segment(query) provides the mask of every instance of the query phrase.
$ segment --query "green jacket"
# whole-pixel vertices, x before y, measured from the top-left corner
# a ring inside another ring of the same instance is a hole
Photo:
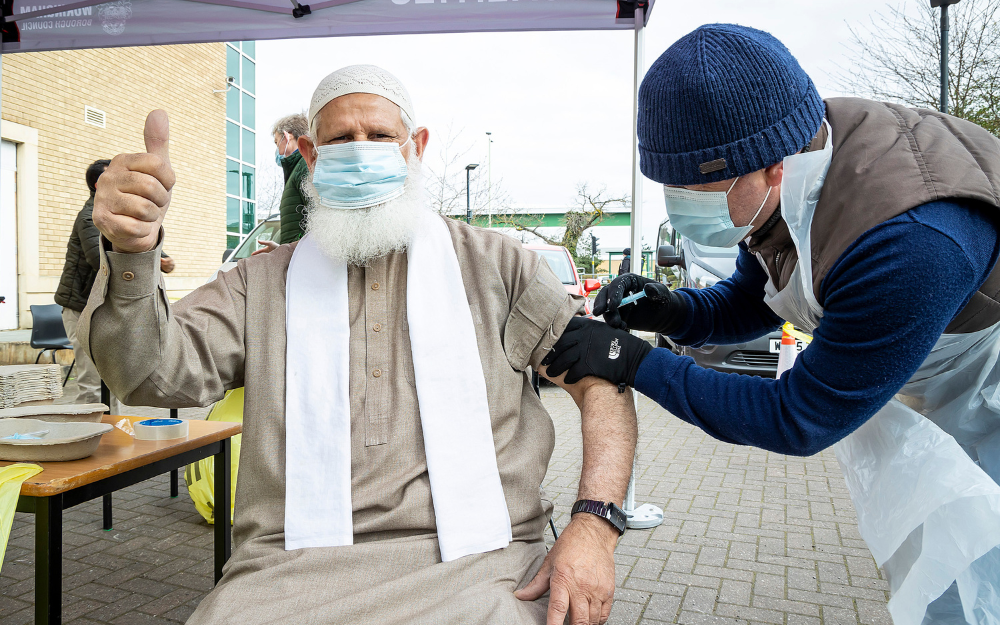
[[[92,193],[84,206],[77,216],[68,243],[65,264],[54,298],[57,304],[76,311],[82,311],[86,305],[96,276],[100,266],[100,233],[93,222],[94,195]]]
[[[301,184],[309,172],[306,161],[298,151],[283,159],[281,164],[285,175],[285,184],[279,205],[280,217],[280,234],[279,243],[286,244],[299,240],[304,234],[302,222],[306,211],[306,206],[301,189]]]

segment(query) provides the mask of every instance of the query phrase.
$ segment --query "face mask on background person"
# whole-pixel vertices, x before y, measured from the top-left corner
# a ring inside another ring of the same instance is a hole
[[[285,144],[284,151],[280,150],[276,144],[275,155],[275,162],[280,166],[283,160],[295,152],[297,148],[291,134],[287,132],[284,132],[284,136]]]
[[[376,142],[358,141],[333,145],[318,146],[312,181],[320,200],[320,204],[329,208],[348,210],[363,209],[378,205],[403,195],[404,185],[408,170],[400,149],[412,140],[408,139],[401,145],[391,142]]]
[[[739,179],[739,176],[726,192],[715,192],[695,191],[678,187],[663,186],[667,214],[673,228],[684,236],[699,244],[711,247],[732,247],[751,234],[753,221],[758,217],[771,192],[770,187],[755,215],[747,226],[737,227],[732,222],[727,198]]]

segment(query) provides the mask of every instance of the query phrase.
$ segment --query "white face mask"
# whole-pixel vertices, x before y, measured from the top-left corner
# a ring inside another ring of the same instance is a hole
[[[732,247],[751,234],[753,221],[759,216],[771,192],[770,187],[757,212],[747,226],[737,227],[732,223],[727,197],[739,179],[739,176],[726,192],[713,192],[695,191],[678,187],[664,186],[666,209],[672,227],[682,235],[701,245],[712,247]]]

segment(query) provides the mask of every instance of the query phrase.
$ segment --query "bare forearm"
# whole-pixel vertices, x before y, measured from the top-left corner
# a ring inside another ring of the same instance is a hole
[[[577,513],[563,531],[534,579],[514,595],[521,600],[535,600],[546,591],[550,591],[547,623],[562,623],[568,612],[574,622],[605,622],[610,614],[615,588],[614,552],[619,536],[618,530],[604,519],[592,514]],[[581,409],[583,442],[583,464],[579,489],[579,498],[622,504],[630,477],[637,435],[637,420],[631,393],[619,393],[616,386],[596,378],[585,378],[572,385],[565,384],[565,374],[551,380],[569,392]],[[545,367],[539,367],[539,374],[546,375]]]
[[[581,410],[583,449],[583,464],[578,494],[579,498],[614,502],[618,505],[622,505],[631,474],[637,437],[637,420],[632,392],[620,393],[617,386],[595,377],[587,377],[571,385],[565,384],[565,374],[555,378],[548,377],[545,366],[540,366],[539,373],[568,392]]]
[[[637,437],[637,421],[632,393],[620,393],[615,385],[602,381],[596,381],[584,390],[580,401],[583,443],[583,463],[578,498],[605,501],[611,501],[621,506],[624,500],[632,469]]]

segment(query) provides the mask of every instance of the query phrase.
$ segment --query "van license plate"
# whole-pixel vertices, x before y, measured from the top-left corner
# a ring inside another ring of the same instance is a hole
[[[781,338],[774,338],[770,340],[769,351],[773,354],[778,354],[780,351]],[[796,346],[797,352],[801,352],[805,348],[805,344],[803,341],[796,339]]]

